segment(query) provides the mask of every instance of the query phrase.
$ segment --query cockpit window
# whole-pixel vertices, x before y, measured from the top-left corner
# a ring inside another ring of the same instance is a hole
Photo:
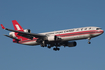
[[[96,30],[103,30],[100,28],[96,28]]]

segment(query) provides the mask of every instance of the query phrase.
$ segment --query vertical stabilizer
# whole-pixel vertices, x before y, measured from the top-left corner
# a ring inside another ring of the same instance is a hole
[[[24,32],[24,30],[16,20],[12,20],[13,25],[15,30]],[[15,37],[16,35],[17,39],[21,39],[21,41],[28,39],[27,38],[17,35],[20,34],[15,32]],[[13,39],[13,41],[14,41],[14,40]]]
[[[22,31],[24,30],[16,20],[12,20],[13,25],[15,30]]]

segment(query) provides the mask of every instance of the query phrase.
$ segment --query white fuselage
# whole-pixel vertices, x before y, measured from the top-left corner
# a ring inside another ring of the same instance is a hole
[[[66,41],[77,40],[83,39],[92,38],[100,35],[104,32],[101,28],[97,27],[81,27],[83,28],[79,28],[69,29],[63,30],[50,32],[40,33],[39,34],[45,35],[49,37],[54,36],[59,36],[57,37],[61,38],[62,41]],[[40,44],[36,42],[37,38],[35,38],[32,40],[29,39],[25,41],[21,41],[18,43],[22,44],[29,45],[38,45]]]

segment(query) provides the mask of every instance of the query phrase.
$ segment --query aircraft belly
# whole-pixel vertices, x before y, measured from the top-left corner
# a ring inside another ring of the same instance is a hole
[[[101,35],[100,33],[95,33],[97,34],[92,34],[93,38],[94,37]]]
[[[80,35],[74,36],[62,37],[62,40],[66,41],[67,39],[67,41],[74,40],[87,39],[90,35],[91,34],[88,34],[84,35]]]

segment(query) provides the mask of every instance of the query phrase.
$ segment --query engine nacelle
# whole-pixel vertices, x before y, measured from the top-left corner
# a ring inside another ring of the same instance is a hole
[[[73,47],[74,47],[78,44],[75,42],[66,42],[65,41],[64,46]]]
[[[24,32],[31,33],[31,30],[29,29],[24,29]]]
[[[60,37],[52,35],[53,36],[48,36],[47,39],[49,41],[60,41],[62,39]]]
[[[10,32],[9,34],[10,36],[15,38],[16,37],[15,32]]]

